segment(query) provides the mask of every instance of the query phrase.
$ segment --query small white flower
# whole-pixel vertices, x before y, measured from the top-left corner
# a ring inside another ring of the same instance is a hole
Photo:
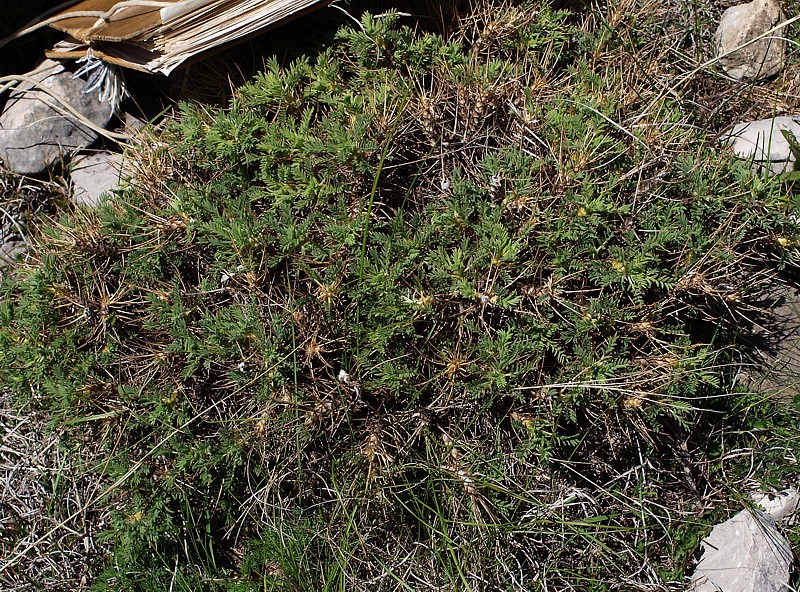
[[[490,183],[491,187],[495,189],[500,188],[502,181],[502,175],[498,172],[494,174],[493,174],[491,178],[490,179]]]
[[[358,383],[355,381],[351,380],[350,376],[345,370],[341,369],[338,374],[338,379],[342,384],[346,385],[352,389],[356,397],[360,397],[360,389]]]
[[[244,372],[246,366],[245,361],[241,361],[237,366],[237,370],[240,372]]]
[[[444,178],[442,178],[441,183],[441,190],[444,191],[448,191],[451,187],[451,183],[448,179]]]

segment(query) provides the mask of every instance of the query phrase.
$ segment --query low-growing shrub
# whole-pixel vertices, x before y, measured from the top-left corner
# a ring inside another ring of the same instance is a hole
[[[755,320],[752,303],[760,288],[796,260],[796,202],[785,183],[752,175],[693,125],[681,102],[638,73],[649,47],[632,56],[626,38],[583,16],[540,4],[477,9],[449,39],[402,27],[396,13],[364,17],[359,28],[341,31],[334,46],[282,68],[274,61],[222,111],[187,104],[174,126],[139,158],[149,163],[136,185],[95,211],[75,211],[43,230],[34,259],[2,286],[0,346],[2,384],[36,403],[75,448],[89,439],[105,449],[100,471],[108,484],[91,502],[113,508],[106,534],[115,549],[97,580],[96,589],[387,590],[605,589],[679,582],[706,519],[750,477],[727,452],[739,446],[768,459],[772,435],[752,435],[758,421],[772,430],[793,425],[793,416],[774,414],[781,404],[736,387],[739,339]]]

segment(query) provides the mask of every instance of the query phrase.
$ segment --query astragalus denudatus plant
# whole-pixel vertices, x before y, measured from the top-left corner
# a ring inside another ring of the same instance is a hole
[[[97,501],[113,511],[105,536],[112,544],[96,589],[167,590],[582,590],[679,588],[704,524],[725,513],[752,479],[779,479],[797,446],[791,400],[766,397],[741,386],[742,344],[759,318],[759,292],[773,281],[790,280],[797,261],[796,202],[790,180],[761,178],[720,149],[683,96],[664,79],[675,67],[653,38],[652,12],[612,3],[607,10],[560,10],[538,3],[478,3],[446,34],[418,33],[394,13],[365,17],[321,52],[281,66],[275,59],[221,110],[186,104],[170,130],[141,151],[138,183],[96,211],[68,213],[42,230],[34,258],[4,285],[0,350],[3,384],[45,411],[66,442],[79,447],[86,432],[107,451],[96,467],[108,484]]]

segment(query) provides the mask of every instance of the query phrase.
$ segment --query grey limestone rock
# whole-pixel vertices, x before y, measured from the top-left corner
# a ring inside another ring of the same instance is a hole
[[[125,128],[129,133],[134,134],[139,132],[147,126],[147,122],[144,121],[138,117],[126,111],[121,117],[124,123]]]
[[[14,264],[18,258],[25,254],[27,250],[27,243],[24,234],[24,230],[17,219],[9,212],[4,209],[0,216],[0,278],[2,278],[4,269]]]
[[[117,153],[102,152],[77,158],[73,162],[70,174],[72,185],[72,199],[75,204],[93,207],[99,204],[102,196],[120,187],[123,178],[130,176],[128,169],[125,165],[124,156]]]
[[[697,566],[690,590],[698,592],[765,592],[789,590],[789,578],[793,557],[788,541],[777,530],[777,523],[793,523],[800,507],[800,493],[796,487],[790,487],[781,491],[753,494],[752,499],[760,509],[744,510],[725,522],[715,527],[707,538],[702,541],[703,556]]]
[[[18,237],[10,237],[0,236],[0,264],[0,270],[12,264],[22,255],[27,251],[27,246],[25,242]],[[2,277],[1,272],[0,277]]]
[[[727,521],[714,527],[711,533],[702,542],[703,555],[698,563],[689,589],[695,592],[784,592],[789,589],[790,573],[793,560],[793,555],[787,540],[777,529],[775,520],[768,514],[757,509],[752,511],[743,510]]]
[[[763,511],[778,523],[785,522],[792,522],[796,516],[800,507],[800,491],[795,487],[790,487],[778,492],[759,494],[754,497],[754,501],[763,508]]]
[[[726,73],[739,80],[759,80],[771,77],[778,73],[782,67],[787,42],[781,37],[781,31],[774,32],[740,49],[735,49],[746,43],[763,35],[785,19],[781,6],[776,0],[752,0],[754,1],[728,8],[723,14],[715,36],[720,64]]]
[[[23,83],[10,97],[0,117],[0,155],[8,168],[17,174],[35,175],[43,172],[61,158],[88,146],[98,139],[98,134],[71,117],[63,115],[48,105],[57,101],[30,83]],[[85,80],[77,79],[58,62],[47,60],[28,75],[47,89],[61,97],[79,113],[97,126],[104,127],[112,117],[114,110],[113,102],[101,100],[99,91],[85,92]]]
[[[783,132],[789,133],[800,141],[800,116],[788,117],[785,116],[738,124],[722,136],[723,141],[727,142],[732,148],[735,155],[742,159],[751,161],[756,169],[764,168],[775,174],[787,171],[793,170],[796,158]]]

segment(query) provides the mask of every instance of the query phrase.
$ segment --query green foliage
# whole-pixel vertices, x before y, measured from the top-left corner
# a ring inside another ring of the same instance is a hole
[[[703,428],[715,416],[719,431],[747,429],[755,416],[737,413],[742,396],[718,397],[728,387],[739,312],[764,266],[784,267],[796,257],[793,245],[776,238],[798,235],[796,211],[780,181],[751,178],[690,127],[661,124],[681,118],[680,108],[664,98],[633,132],[621,127],[627,89],[609,87],[593,55],[619,46],[600,32],[573,40],[572,14],[540,6],[506,7],[479,29],[471,45],[399,26],[397,13],[364,17],[360,28],[341,31],[334,46],[282,68],[274,59],[224,110],[213,112],[189,104],[165,138],[175,176],[156,191],[132,190],[93,213],[67,214],[42,240],[37,261],[3,285],[0,380],[22,396],[34,396],[69,437],[94,434],[103,442],[114,517],[107,533],[115,548],[97,589],[200,589],[241,590],[416,589],[420,580],[437,589],[521,589],[543,580],[584,589],[608,589],[645,560],[670,562],[678,555],[665,538],[644,549],[636,533],[660,529],[673,508],[641,505],[668,489],[681,501],[696,495],[697,484],[685,475],[687,445],[702,463],[723,452]],[[682,568],[658,564],[655,569],[679,579]],[[617,480],[653,466],[646,479]],[[719,473],[694,476],[716,485]],[[653,158],[665,146],[678,153]]]

